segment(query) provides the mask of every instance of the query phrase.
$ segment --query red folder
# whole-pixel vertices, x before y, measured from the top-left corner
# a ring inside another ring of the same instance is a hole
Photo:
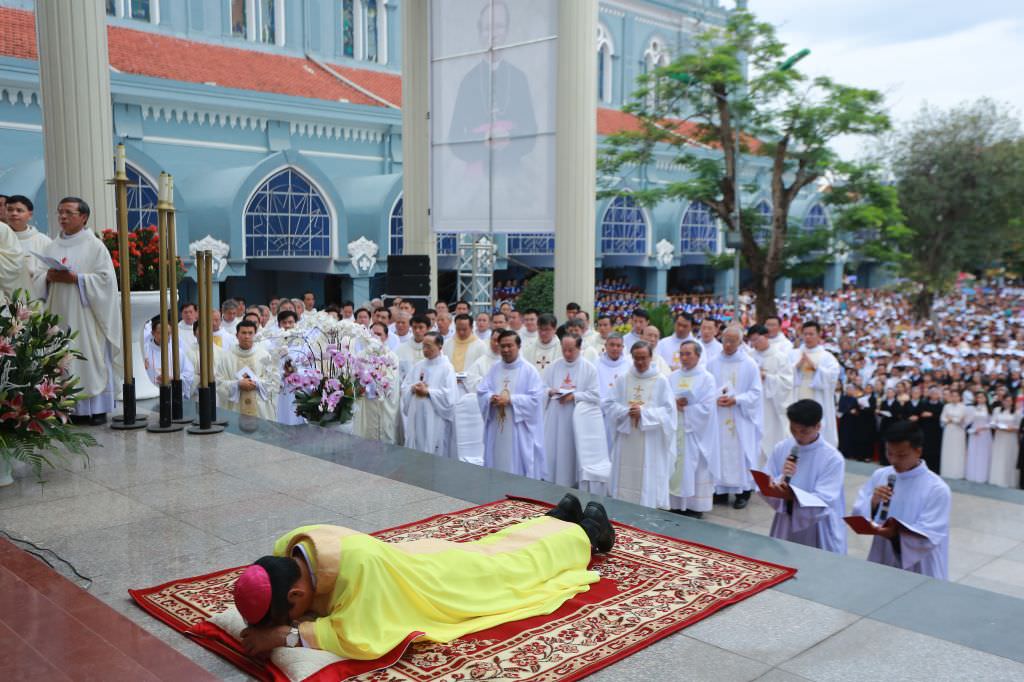
[[[771,489],[772,480],[768,475],[761,471],[751,469],[750,471],[761,493],[767,497],[773,497],[783,499],[783,495],[778,494]]]

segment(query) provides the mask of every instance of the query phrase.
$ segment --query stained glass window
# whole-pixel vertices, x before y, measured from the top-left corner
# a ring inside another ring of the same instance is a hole
[[[355,0],[343,0],[342,5],[342,33],[343,55],[347,57],[355,57],[355,10],[354,6]]]
[[[390,246],[390,255],[402,255],[404,247],[404,229],[403,206],[403,200],[401,197],[395,204],[392,210],[390,218],[389,238]]]
[[[632,196],[620,196],[615,198],[605,211],[602,221],[601,240],[601,253],[606,254],[645,254],[647,250],[647,223],[643,212]]]
[[[555,238],[551,233],[508,233],[507,238],[507,254],[512,255],[553,255]]]
[[[157,225],[157,213],[156,209],[158,198],[158,191],[152,182],[138,171],[133,165],[127,163],[126,171],[129,181],[127,189],[128,223],[128,228],[133,231],[139,228]]]
[[[683,216],[681,223],[680,253],[689,254],[696,254],[715,253],[717,249],[718,235],[717,223],[711,209],[702,202],[694,201],[689,206]]]
[[[809,231],[818,229],[823,227],[827,227],[829,223],[827,214],[824,208],[821,204],[815,204],[806,215],[803,222],[803,228]]]
[[[597,84],[598,100],[605,103],[610,103],[612,99],[612,59],[613,49],[610,36],[607,30],[603,25],[599,24],[597,28]]]
[[[258,187],[246,207],[244,216],[245,224],[246,254],[247,258],[274,257],[329,257],[331,253],[331,231],[330,216],[325,199],[307,179],[295,170],[287,168],[272,176]]]

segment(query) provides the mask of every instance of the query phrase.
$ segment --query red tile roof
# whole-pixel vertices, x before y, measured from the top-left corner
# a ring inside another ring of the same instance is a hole
[[[617,132],[628,131],[637,131],[641,130],[639,120],[632,115],[618,110],[598,107],[597,112],[597,131],[599,135],[609,135]],[[695,138],[700,128],[699,124],[688,121],[680,121],[675,131],[689,138]],[[744,135],[744,143],[756,152],[761,143],[755,138]],[[715,148],[721,148],[717,143],[712,143],[708,146]]]
[[[224,87],[335,101],[343,100],[356,104],[384,106],[379,102],[339,80],[308,59],[197,42],[160,34],[110,26],[108,30],[108,47],[111,66],[121,72],[194,83],[211,83]],[[0,7],[0,55],[33,60],[38,59],[33,12]],[[400,76],[381,72],[334,66],[339,73],[387,101],[399,104],[401,96]]]

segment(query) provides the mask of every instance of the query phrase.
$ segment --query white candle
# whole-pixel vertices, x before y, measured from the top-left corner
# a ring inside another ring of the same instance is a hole
[[[124,144],[118,144],[117,146],[115,158],[115,167],[117,176],[120,177],[126,175],[126,149]]]
[[[159,185],[158,192],[158,202],[167,202],[167,173],[161,172],[158,185]]]
[[[166,174],[166,183],[167,191],[166,198],[167,202],[173,205],[173,176],[170,174]]]

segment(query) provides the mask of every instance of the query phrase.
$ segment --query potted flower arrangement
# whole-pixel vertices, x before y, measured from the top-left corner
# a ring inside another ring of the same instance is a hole
[[[135,338],[133,345],[133,365],[140,368],[144,366],[143,349],[143,329],[146,322],[159,312],[159,296],[158,292],[159,278],[159,239],[156,225],[139,228],[128,233],[131,303],[131,309]],[[116,230],[105,229],[100,236],[111,256],[115,272],[120,274],[120,254]],[[145,372],[137,372],[135,378],[137,399],[155,398],[159,390],[152,383]],[[181,260],[177,257],[175,267],[175,282],[180,281],[186,272]]]
[[[10,301],[0,306],[0,486],[13,483],[12,466],[15,461],[27,462],[34,468],[37,478],[41,478],[43,466],[55,467],[55,461],[66,461],[75,456],[88,459],[86,448],[96,445],[95,438],[69,424],[69,415],[79,398],[78,379],[67,372],[71,360],[82,357],[70,347],[75,334],[62,326],[58,317],[48,312],[41,301],[30,302],[26,293],[18,289]]]
[[[296,414],[315,424],[325,426],[335,423],[344,427],[352,421],[356,399],[364,396],[371,399],[386,398],[398,390],[398,367],[393,355],[386,353],[381,343],[361,325],[350,321],[337,320],[327,313],[305,314],[295,327],[286,331],[278,329],[262,332],[259,338],[280,340],[275,345],[279,353],[276,371],[280,372],[285,389],[293,393]]]

